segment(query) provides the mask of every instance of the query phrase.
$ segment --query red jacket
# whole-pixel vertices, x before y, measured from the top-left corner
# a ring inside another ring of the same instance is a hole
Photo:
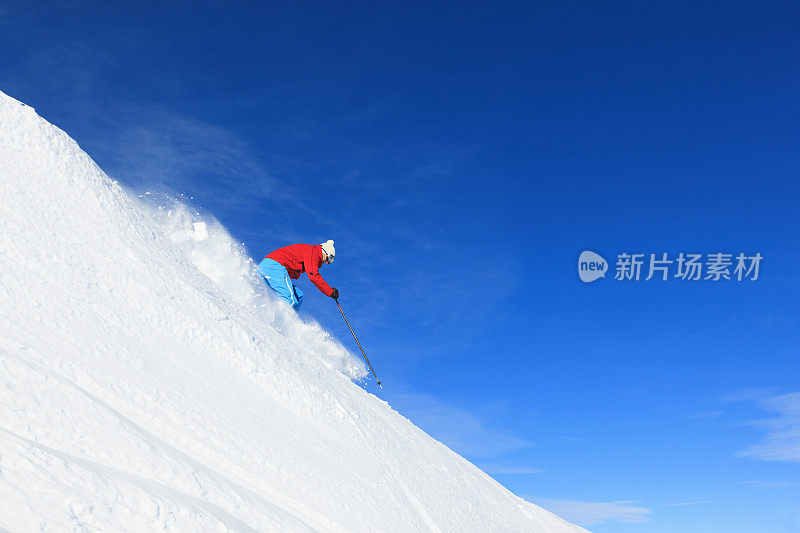
[[[331,296],[333,292],[333,288],[328,285],[319,273],[319,268],[322,264],[322,254],[321,245],[297,244],[293,244],[276,250],[267,255],[266,258],[272,259],[284,266],[287,270],[291,279],[299,279],[300,273],[307,272],[308,276],[321,292],[327,296]]]

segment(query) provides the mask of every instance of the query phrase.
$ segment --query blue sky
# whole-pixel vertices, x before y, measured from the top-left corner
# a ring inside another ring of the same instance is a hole
[[[76,139],[106,172],[137,189],[164,188],[185,194],[225,224],[257,259],[282,244],[336,240],[337,261],[322,272],[340,292],[344,307],[386,388],[379,394],[414,422],[486,470],[512,491],[599,532],[797,531],[800,527],[800,369],[798,361],[798,140],[800,73],[797,4],[728,2],[482,3],[190,3],[149,4],[50,2],[0,2],[0,90],[25,102]],[[614,263],[617,253],[761,253],[764,259],[756,282],[614,281],[611,276],[587,285],[577,279],[577,257],[588,248]],[[335,306],[304,278],[305,310],[347,343],[350,336]]]

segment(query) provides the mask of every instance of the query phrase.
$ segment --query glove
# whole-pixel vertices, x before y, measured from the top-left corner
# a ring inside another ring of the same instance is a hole
[[[329,296],[335,300],[338,300],[339,296],[339,293],[337,289],[335,288],[333,288],[333,293]]]

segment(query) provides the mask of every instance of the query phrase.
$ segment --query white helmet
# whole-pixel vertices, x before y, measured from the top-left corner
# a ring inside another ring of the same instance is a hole
[[[329,259],[328,263],[333,263],[335,256],[335,249],[333,240],[329,240],[321,244],[321,248],[327,255]]]

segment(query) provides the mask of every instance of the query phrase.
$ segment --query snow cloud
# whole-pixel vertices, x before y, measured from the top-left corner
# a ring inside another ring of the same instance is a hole
[[[797,484],[792,482],[779,480],[775,481],[750,480],[748,481],[742,481],[732,483],[738,486],[743,486],[761,488],[773,488],[794,486]]]
[[[800,391],[792,393],[769,397],[757,401],[757,405],[765,410],[777,414],[773,417],[754,421],[748,423],[764,430],[765,434],[760,443],[751,446],[738,453],[742,456],[749,456],[764,460],[800,462]]]
[[[585,501],[534,498],[529,500],[570,521],[583,527],[594,526],[609,522],[628,523],[642,523],[650,521],[651,509],[632,505],[638,502],[635,501],[593,502]]]
[[[253,148],[236,134],[228,129],[177,113],[164,107],[136,104],[118,105],[115,115],[121,133],[97,144],[104,144],[109,153],[115,154],[116,160],[111,162],[113,173],[140,186],[159,185],[167,182],[174,188],[207,194],[227,203],[240,203],[275,195],[279,196],[288,194],[267,171],[255,155]],[[202,175],[205,179],[197,180]]]

